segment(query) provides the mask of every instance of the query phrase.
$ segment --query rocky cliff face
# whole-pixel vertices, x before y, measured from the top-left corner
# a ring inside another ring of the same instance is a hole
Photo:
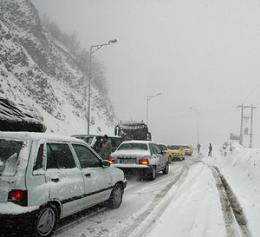
[[[63,45],[52,38],[50,34],[43,28],[37,11],[30,0],[0,0],[0,96],[8,98],[17,102],[27,103],[36,107],[42,112],[49,131],[65,133],[85,133],[87,120],[85,106],[87,101],[84,96],[86,87],[82,82],[85,77],[84,73],[78,67],[75,59]],[[99,92],[98,88],[92,88],[91,104],[92,106],[91,115],[92,133],[103,132],[107,132],[108,128],[112,128],[114,117],[113,108],[109,101]]]

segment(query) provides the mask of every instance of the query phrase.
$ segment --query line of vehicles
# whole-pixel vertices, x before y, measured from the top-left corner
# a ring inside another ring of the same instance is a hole
[[[26,235],[41,237],[51,236],[58,221],[66,217],[90,207],[101,203],[110,208],[117,208],[121,205],[123,194],[127,184],[125,173],[133,169],[142,177],[154,180],[158,171],[168,175],[170,161],[175,158],[180,160],[184,159],[184,154],[192,154],[190,148],[181,148],[177,151],[176,147],[164,147],[151,141],[151,136],[144,122],[121,124],[115,128],[115,134],[124,136],[110,136],[113,151],[108,160],[103,160],[99,155],[102,137],[98,136],[75,135],[71,137],[63,136],[41,132],[31,132],[30,122],[35,124],[35,118],[25,115],[16,109],[16,116],[28,118],[25,125],[22,119],[13,119],[13,115],[7,118],[9,124],[15,124],[17,131],[21,125],[21,132],[0,132],[0,228],[2,233],[15,232],[19,236],[26,231]],[[6,122],[4,116],[12,113],[13,104],[6,107],[0,121]],[[3,129],[9,130],[2,124]]]

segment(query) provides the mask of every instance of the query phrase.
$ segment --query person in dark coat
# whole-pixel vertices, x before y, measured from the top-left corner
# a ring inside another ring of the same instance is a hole
[[[107,135],[104,135],[103,140],[102,147],[101,145],[100,156],[103,158],[101,159],[108,160],[110,155],[112,152],[112,145],[110,140]]]
[[[212,155],[212,146],[210,142],[209,146],[208,155],[209,156],[211,157]]]

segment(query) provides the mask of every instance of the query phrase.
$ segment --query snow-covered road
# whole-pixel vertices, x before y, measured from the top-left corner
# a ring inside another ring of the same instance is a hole
[[[55,236],[66,237],[64,236],[77,237],[82,237],[86,236],[97,237],[101,236],[112,237],[134,237],[143,236],[156,237],[161,236],[165,237],[169,236],[192,237],[213,237],[220,236],[235,237],[240,236],[249,237],[250,233],[246,231],[243,233],[237,222],[225,190],[217,170],[212,166],[210,166],[201,159],[196,157],[188,157],[185,161],[172,163],[170,167],[170,171],[168,175],[159,174],[155,181],[138,181],[132,177],[128,182],[128,186],[125,191],[124,198],[122,205],[119,209],[113,210],[105,208],[95,208],[87,214],[84,214],[77,218],[70,218],[68,221],[61,224],[55,234]]]

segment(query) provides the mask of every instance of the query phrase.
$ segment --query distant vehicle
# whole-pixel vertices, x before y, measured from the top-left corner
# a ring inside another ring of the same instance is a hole
[[[136,122],[132,121],[130,122],[122,122],[118,124],[115,128],[115,135],[120,136],[125,140],[150,140],[152,139],[151,134],[148,129],[148,127],[143,121],[139,122]]]
[[[75,137],[84,141],[88,144],[99,154],[101,149],[103,136],[101,135],[93,135],[79,134],[77,135],[72,135],[72,137]],[[123,138],[119,136],[108,136],[108,138],[111,142],[112,146],[112,151],[115,151],[119,145],[123,142]]]
[[[42,117],[37,109],[31,106],[23,104],[17,104],[5,98],[1,97],[0,98],[0,131],[18,131],[41,132],[45,132],[47,128],[46,127],[43,121],[43,117]]]
[[[184,160],[185,158],[185,152],[182,146],[180,145],[171,145],[167,146],[168,150],[166,152],[166,153],[169,158],[169,159],[174,160]]]
[[[193,152],[193,148],[191,146],[187,146],[186,145],[182,146],[182,147],[185,153],[185,155],[192,156]]]
[[[166,151],[168,149],[166,145],[160,144],[157,145],[160,147],[160,148],[162,152]]]
[[[156,178],[156,173],[161,171],[165,174],[168,174],[169,170],[169,163],[168,159],[161,151],[158,145],[157,145],[151,141],[140,141],[134,140],[132,141],[126,141],[121,144],[114,153],[111,154],[110,162],[112,163],[112,166],[120,168],[124,170],[131,170],[140,171],[139,175],[140,174],[153,180]]]
[[[84,142],[76,138],[59,136],[51,134],[20,132],[0,132],[0,221],[1,233],[6,232],[10,227],[14,232],[18,227],[19,235],[28,227],[31,233],[26,233],[26,236],[33,236],[42,237],[51,236],[57,222],[61,219],[80,211],[100,203],[104,203],[111,208],[117,208],[121,205],[123,193],[126,186],[126,180],[122,171],[110,166],[109,161],[104,161]]]

